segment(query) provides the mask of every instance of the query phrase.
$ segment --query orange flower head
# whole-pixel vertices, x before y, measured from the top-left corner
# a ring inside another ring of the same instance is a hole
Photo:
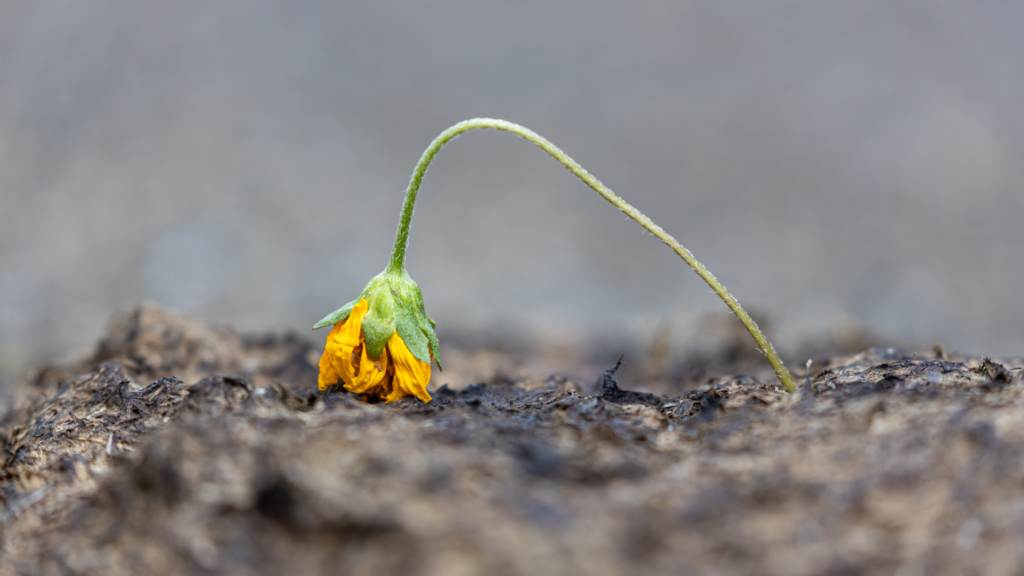
[[[323,390],[341,380],[350,392],[363,395],[365,399],[376,398],[391,402],[412,395],[427,403],[432,399],[426,388],[431,376],[431,362],[436,361],[441,369],[433,321],[426,317],[419,288],[403,270],[400,274],[385,272],[371,280],[359,298],[323,319],[314,328],[334,324],[320,362],[319,389]]]

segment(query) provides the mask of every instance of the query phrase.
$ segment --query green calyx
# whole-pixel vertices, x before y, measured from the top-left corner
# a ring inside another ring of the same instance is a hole
[[[368,310],[361,323],[367,354],[371,359],[378,359],[387,343],[396,330],[414,357],[423,362],[430,364],[432,359],[441,367],[438,342],[434,330],[435,323],[426,314],[420,289],[403,268],[393,272],[390,268],[372,279],[360,294],[360,299],[365,298],[368,304]],[[347,319],[359,298],[327,316],[312,328],[316,329],[338,323]]]

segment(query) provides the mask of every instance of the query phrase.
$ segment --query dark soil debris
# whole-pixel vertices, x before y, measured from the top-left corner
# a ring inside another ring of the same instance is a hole
[[[618,404],[641,404],[651,406],[658,406],[665,403],[663,399],[653,394],[632,391],[622,390],[613,378],[614,374],[618,370],[622,363],[622,358],[620,358],[614,367],[605,371],[602,377],[600,397],[606,401]]]
[[[80,361],[38,370],[2,423],[5,458],[0,474],[1,574],[346,574],[401,575],[510,574],[1014,574],[1024,563],[1024,391],[1020,360],[936,356],[922,361],[888,348],[831,360],[793,395],[775,385],[744,375],[716,375],[697,389],[667,397],[627,390],[606,371],[597,390],[559,377],[541,381],[496,379],[463,387],[437,387],[428,406],[410,398],[390,405],[366,404],[340,390],[316,393],[316,349],[296,335],[240,336],[145,306],[117,320],[94,354]]]

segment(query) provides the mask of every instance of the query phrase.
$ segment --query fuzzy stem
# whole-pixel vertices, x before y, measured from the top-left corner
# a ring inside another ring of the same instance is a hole
[[[441,133],[424,152],[415,169],[405,196],[395,243],[388,268],[392,273],[403,270],[410,225],[418,192],[426,170],[438,151],[448,142],[462,133],[477,129],[494,129],[509,132],[534,143],[558,161],[601,196],[666,244],[686,262],[721,298],[747,329],[774,370],[778,378],[787,391],[792,392],[796,389],[790,374],[768,340],[739,303],[713,275],[682,245],[638,210],[619,197],[552,143],[525,127],[503,120],[484,118],[477,118],[460,122]]]

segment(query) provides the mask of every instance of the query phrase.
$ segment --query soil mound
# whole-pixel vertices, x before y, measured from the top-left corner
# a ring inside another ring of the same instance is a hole
[[[671,398],[633,392],[609,370],[596,386],[559,379],[482,382],[456,390],[440,387],[429,405],[410,398],[389,405],[367,404],[341,390],[315,392],[317,349],[297,335],[242,336],[144,306],[116,320],[92,357],[42,369],[22,389],[20,405],[2,418],[6,459],[0,473],[2,574],[267,574],[466,575],[759,574],[911,574],[1016,573],[1024,563],[1024,386],[1020,360],[908,358],[894,348],[831,359],[792,395],[745,375],[717,375],[697,389]]]

